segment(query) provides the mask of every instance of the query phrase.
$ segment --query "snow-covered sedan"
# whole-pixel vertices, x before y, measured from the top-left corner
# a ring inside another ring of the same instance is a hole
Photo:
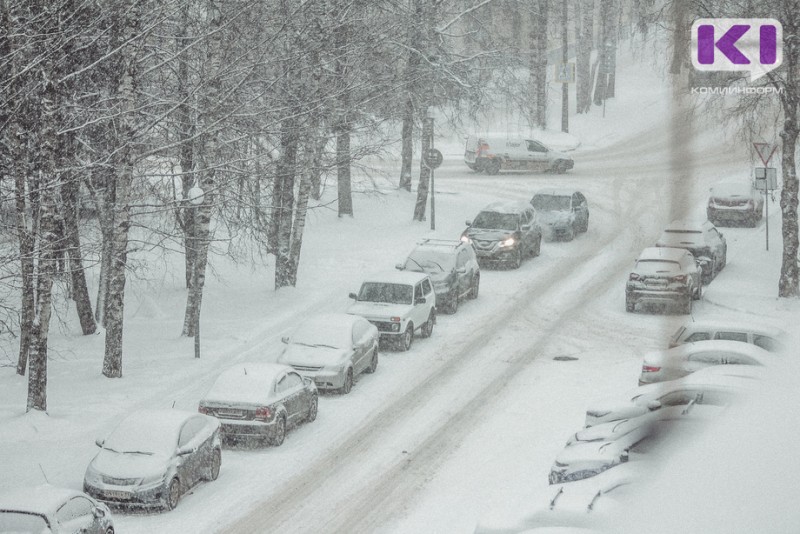
[[[638,384],[643,385],[677,379],[709,366],[726,365],[744,365],[769,366],[775,364],[775,356],[767,351],[755,345],[737,341],[721,340],[708,340],[684,344],[674,348],[649,352],[644,357]]]
[[[374,373],[378,365],[378,355],[379,335],[377,327],[362,317],[343,313],[314,316],[301,323],[291,335],[282,339],[288,346],[278,359],[278,363],[289,365],[295,369],[301,376],[311,378],[319,389],[335,389],[345,394],[351,391],[355,377],[361,373]]]
[[[627,462],[629,457],[628,450],[631,445],[622,440],[597,442],[593,441],[575,443],[566,447],[557,455],[549,475],[549,484],[555,484],[588,478],[622,463]]]
[[[114,534],[114,523],[107,506],[78,491],[46,485],[13,490],[0,495],[0,533],[29,533],[72,534],[76,533],[95,534]]]
[[[101,449],[88,466],[84,479],[84,491],[98,500],[119,505],[153,506],[171,510],[176,507],[181,495],[202,480],[216,480],[220,471],[221,459],[220,424],[216,419],[197,413],[178,410],[141,410],[128,416],[104,439],[99,439],[95,442]]]
[[[306,421],[310,422],[316,420],[318,405],[318,392],[313,380],[301,376],[290,366],[274,363],[251,362],[234,365],[222,373],[199,404],[200,413],[215,417],[221,422],[221,432],[226,441],[237,442],[268,441],[276,447],[283,443],[287,429]]]

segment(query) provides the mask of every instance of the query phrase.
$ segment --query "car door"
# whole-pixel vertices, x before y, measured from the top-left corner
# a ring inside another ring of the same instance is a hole
[[[456,258],[456,273],[459,295],[463,296],[469,290],[473,274],[473,273],[469,265],[469,254],[466,248],[462,247],[459,251]]]
[[[195,417],[193,417],[184,422],[179,435],[178,448],[187,447],[195,447],[196,451],[185,454],[178,457],[178,469],[179,477],[185,488],[191,487],[200,477],[202,473],[202,451],[196,438],[199,430],[199,425]]]
[[[719,233],[717,229],[712,226],[706,230],[706,243],[712,251],[718,269],[721,267],[725,253],[725,245],[722,234]]]
[[[534,245],[536,241],[536,227],[534,223],[533,209],[526,209],[521,212],[519,216],[520,222],[520,230],[522,234],[522,238],[524,243],[524,251],[528,253],[534,249]]]
[[[575,215],[576,221],[579,228],[585,228],[588,223],[588,208],[585,197],[579,192],[574,192],[572,199],[572,208]]]
[[[703,368],[715,365],[721,365],[725,363],[723,359],[722,354],[717,351],[711,350],[705,350],[688,355],[685,370],[688,374]]]
[[[414,324],[414,328],[417,329],[421,327],[427,320],[427,306],[421,304],[421,300],[425,298],[425,296],[422,287],[422,281],[421,281],[414,285],[414,303],[411,314],[411,318]]]
[[[293,425],[303,420],[308,410],[307,401],[304,397],[304,383],[302,377],[295,372],[290,371],[283,377],[284,385],[284,391],[286,398],[287,411],[289,412],[289,420]]]
[[[528,153],[527,151],[528,168],[535,171],[543,171],[548,169],[552,166],[549,160],[546,147],[534,140],[526,140],[527,145]]]
[[[357,321],[352,324],[351,336],[353,348],[351,356],[351,360],[354,370],[354,374],[358,374],[367,366],[368,356],[372,347],[372,341],[368,327],[369,323],[365,324],[361,321]]]
[[[82,496],[76,496],[69,499],[56,511],[55,518],[58,525],[58,532],[73,533],[99,534],[103,533],[102,526],[98,518],[93,514],[96,507],[90,500]]]

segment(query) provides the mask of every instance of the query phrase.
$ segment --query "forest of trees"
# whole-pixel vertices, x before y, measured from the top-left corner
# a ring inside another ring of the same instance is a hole
[[[533,127],[546,128],[547,49],[560,45],[559,27],[569,27],[569,41],[577,44],[578,112],[613,94],[613,71],[595,88],[597,62],[613,66],[613,45],[626,30],[644,32],[664,8],[651,0],[571,0],[566,9],[547,0],[199,0],[0,0],[0,216],[2,220],[2,335],[19,336],[18,374],[29,374],[28,409],[46,410],[47,349],[52,299],[72,298],[84,334],[105,330],[104,376],[122,377],[125,287],[132,255],[140,248],[159,248],[184,255],[187,298],[182,335],[194,336],[210,254],[235,254],[243,246],[249,257],[275,261],[275,288],[296,285],[307,209],[334,185],[337,214],[354,217],[352,170],[369,156],[392,150],[401,157],[397,187],[411,191],[413,153],[418,153],[422,120],[434,109],[456,110],[449,117],[475,117],[498,101],[511,102]],[[427,203],[427,168],[419,166],[416,206]],[[100,273],[96,295],[89,294],[85,269]],[[797,210],[796,178],[793,195],[786,198]],[[562,25],[563,13],[573,19]]]

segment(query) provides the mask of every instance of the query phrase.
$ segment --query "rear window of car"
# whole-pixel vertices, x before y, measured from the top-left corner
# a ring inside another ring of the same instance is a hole
[[[535,209],[543,211],[566,211],[570,209],[570,196],[540,195],[535,195],[531,203]]]
[[[687,343],[706,340],[710,340],[712,335],[708,332],[695,332],[685,339],[686,344]]]
[[[743,342],[747,342],[747,334],[743,332],[727,332],[721,331],[716,333],[714,339],[721,340],[727,340]]]
[[[679,262],[660,260],[652,260],[646,259],[637,261],[637,269],[642,273],[658,274],[659,273],[676,273],[681,272],[681,267]]]
[[[776,340],[768,336],[755,334],[753,338],[753,343],[757,346],[769,351],[779,350],[781,344]]]

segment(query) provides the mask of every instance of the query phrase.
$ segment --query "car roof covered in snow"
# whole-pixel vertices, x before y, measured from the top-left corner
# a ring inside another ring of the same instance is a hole
[[[546,188],[538,190],[534,193],[534,196],[538,195],[555,196],[571,196],[575,193],[578,192],[577,189],[569,188]]]
[[[709,190],[712,195],[731,196],[747,196],[749,197],[753,190],[753,186],[750,182],[740,181],[720,182],[712,185]]]
[[[786,331],[776,326],[764,324],[754,323],[748,320],[727,319],[713,318],[703,318],[695,320],[691,320],[681,327],[694,332],[701,331],[719,331],[742,332],[752,332],[766,335],[774,337],[784,337],[788,335]]]
[[[497,201],[499,202],[494,202],[484,207],[481,211],[484,212],[488,212],[512,214],[517,214],[528,209],[532,209],[530,203],[522,201]]]
[[[360,316],[343,313],[326,313],[324,314],[314,315],[304,320],[298,325],[298,329],[304,329],[315,328],[325,330],[338,331],[345,330],[349,332],[353,324],[366,320]]]
[[[697,232],[702,231],[713,225],[706,219],[695,218],[697,219],[688,218],[690,219],[685,219],[675,220],[665,227],[665,232],[680,232],[684,231],[689,232]]]
[[[770,353],[764,349],[753,344],[730,340],[703,340],[683,344],[673,348],[657,350],[649,353],[648,355],[656,356],[662,354],[666,357],[675,357],[686,356],[702,352],[711,351],[725,352],[743,355],[757,359],[770,358]]]
[[[293,371],[291,367],[282,364],[263,362],[250,362],[237,364],[230,367],[221,373],[203,400],[212,402],[257,404],[263,402],[274,395],[274,385],[277,377],[288,371]]]
[[[639,256],[639,260],[654,260],[675,261],[679,261],[687,254],[687,250],[682,248],[664,247],[648,247],[643,250]]]
[[[410,271],[402,271],[396,270],[394,271],[387,271],[375,274],[365,278],[363,283],[385,283],[409,285],[413,285],[429,276],[425,273]]]
[[[76,496],[85,496],[82,492],[72,489],[56,487],[48,484],[38,486],[15,489],[0,493],[0,510],[7,511],[17,511],[34,513],[40,515],[53,515],[61,505],[69,499]]]

